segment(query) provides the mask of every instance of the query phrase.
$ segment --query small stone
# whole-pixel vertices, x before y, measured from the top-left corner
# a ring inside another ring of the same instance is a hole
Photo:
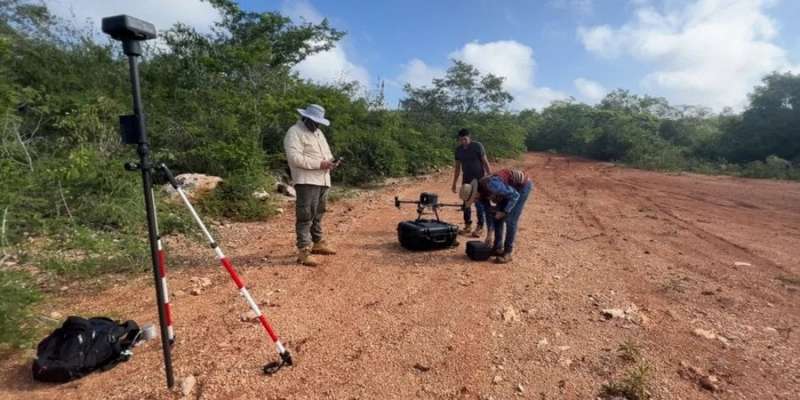
[[[704,376],[698,381],[703,389],[713,392],[719,391],[718,380],[715,376],[711,375],[707,376]]]
[[[56,311],[52,311],[49,315],[51,319],[59,320],[63,318],[63,315],[60,313]]]
[[[604,309],[601,311],[604,317],[609,320],[615,318],[625,318],[625,313],[623,310],[619,309]]]
[[[571,347],[569,346],[559,346],[558,349],[560,352],[564,352],[570,350]]]
[[[60,289],[60,291],[64,292],[70,289],[69,288],[68,286],[62,286]]]
[[[503,380],[504,379],[500,376],[498,375],[493,378],[493,383],[496,385],[502,382]]]
[[[524,388],[522,384],[518,384],[516,388],[519,393],[524,393]]]
[[[191,295],[198,296],[202,294],[202,290],[199,288],[193,288],[190,292]]]
[[[540,348],[546,347],[549,343],[547,338],[543,338],[537,343],[537,347]]]
[[[777,329],[772,327],[767,327],[763,328],[763,331],[767,333],[774,334],[778,333]]]
[[[184,296],[185,294],[186,293],[182,290],[178,290],[173,293],[173,294],[175,297]]]
[[[559,364],[563,367],[567,368],[571,366],[573,362],[573,360],[569,358],[565,357],[563,357],[559,359]]]
[[[504,322],[511,322],[520,321],[520,316],[512,306],[506,306],[501,313]]]
[[[253,311],[251,310],[241,314],[240,319],[243,322],[254,322],[258,321],[258,315]]]
[[[277,214],[282,214],[286,211],[282,208],[276,208],[275,210]]]
[[[753,264],[746,262],[742,262],[738,261],[734,263],[735,266],[740,267],[751,267],[752,265]]]
[[[203,277],[205,278],[200,278],[199,283],[199,285],[203,288],[209,287],[212,285],[212,281],[208,278],[207,278]]]
[[[192,391],[196,383],[196,378],[192,375],[190,375],[182,380],[181,385],[181,392],[183,396],[188,396]]]
[[[700,328],[696,328],[693,332],[696,336],[705,338],[711,340],[715,339],[718,337],[717,336],[714,332],[706,330]]]
[[[413,368],[421,372],[426,372],[430,370],[431,368],[432,367],[428,366],[418,363],[416,363]]]

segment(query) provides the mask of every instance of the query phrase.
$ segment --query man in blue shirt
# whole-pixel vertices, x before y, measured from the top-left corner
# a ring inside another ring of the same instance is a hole
[[[490,210],[492,201],[497,205],[493,215],[488,215],[487,222],[490,231],[494,230],[494,250],[497,257],[495,262],[504,264],[512,261],[512,255],[519,219],[528,197],[533,189],[533,183],[524,172],[519,170],[504,169],[478,180],[474,180],[469,184],[463,186],[460,196],[468,206],[474,203],[483,205],[484,209]],[[491,237],[487,235],[487,243]]]
[[[485,150],[482,144],[471,140],[469,129],[461,129],[458,133],[459,144],[455,150],[455,157],[454,176],[452,186],[453,193],[458,193],[457,188],[458,175],[463,171],[462,184],[467,184],[476,179],[480,179],[491,173],[490,166],[487,159]],[[472,237],[480,237],[483,232],[483,228],[485,224],[485,211],[482,204],[476,203],[477,226],[474,232],[472,232]],[[464,207],[464,219],[465,227],[458,233],[463,234],[470,234],[472,226],[471,211],[471,206]]]

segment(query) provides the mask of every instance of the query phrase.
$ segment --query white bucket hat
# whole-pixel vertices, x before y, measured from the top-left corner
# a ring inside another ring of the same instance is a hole
[[[320,124],[326,126],[330,126],[330,121],[324,118],[325,114],[325,110],[322,106],[314,104],[310,104],[304,109],[297,109],[298,113],[302,116],[310,119]]]
[[[459,196],[462,201],[469,205],[475,202],[478,194],[478,179],[474,179],[469,183],[463,184],[460,189]]]

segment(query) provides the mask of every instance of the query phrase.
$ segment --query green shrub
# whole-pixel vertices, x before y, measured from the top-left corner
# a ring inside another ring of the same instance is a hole
[[[42,298],[29,274],[22,272],[0,270],[0,316],[0,352],[9,346],[20,346],[29,344],[31,339],[32,323],[30,322],[31,306]]]

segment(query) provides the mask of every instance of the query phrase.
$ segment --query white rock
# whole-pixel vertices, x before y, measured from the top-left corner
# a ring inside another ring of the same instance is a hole
[[[222,178],[219,177],[200,174],[187,173],[176,176],[176,179],[185,193],[190,197],[196,197],[202,194],[207,193],[213,190],[222,182]],[[164,185],[164,190],[174,198],[178,198],[177,191],[169,184]]]
[[[204,278],[200,278],[199,282],[198,282],[201,287],[204,288],[212,286],[212,281],[208,278],[202,277]]]
[[[524,388],[522,384],[518,384],[516,389],[519,393],[523,393],[524,392]]]
[[[498,375],[493,378],[493,382],[494,384],[498,384],[502,382],[503,380],[504,379],[500,376]]]
[[[63,318],[63,315],[60,313],[56,311],[52,311],[49,315],[51,319],[59,320]]]
[[[520,321],[520,317],[516,310],[511,306],[507,306],[502,310],[501,314],[504,322],[513,322]]]
[[[182,380],[181,385],[181,392],[183,396],[188,396],[192,392],[194,387],[196,383],[196,378],[192,375],[190,375]]]
[[[258,320],[258,315],[253,311],[251,310],[244,313],[240,315],[240,320],[244,322],[254,322]]]
[[[259,200],[265,200],[270,198],[270,193],[264,190],[260,190],[260,191],[253,192],[252,196],[256,199]]]
[[[277,191],[287,196],[292,198],[296,198],[296,191],[294,187],[285,183],[281,182],[280,182],[276,185],[277,187]]]
[[[700,328],[696,328],[693,332],[696,336],[705,338],[711,340],[715,339],[718,337],[717,336],[714,332],[706,330]]]
[[[537,347],[540,348],[542,348],[548,345],[549,343],[547,338],[543,338],[537,343]]]
[[[751,267],[752,265],[753,264],[746,262],[742,262],[738,261],[734,263],[735,266],[740,267]]]
[[[601,312],[606,319],[619,318],[625,318],[625,313],[623,310],[619,309],[603,309]]]
[[[764,332],[774,334],[778,333],[777,329],[776,329],[772,327],[766,327],[762,329]]]

